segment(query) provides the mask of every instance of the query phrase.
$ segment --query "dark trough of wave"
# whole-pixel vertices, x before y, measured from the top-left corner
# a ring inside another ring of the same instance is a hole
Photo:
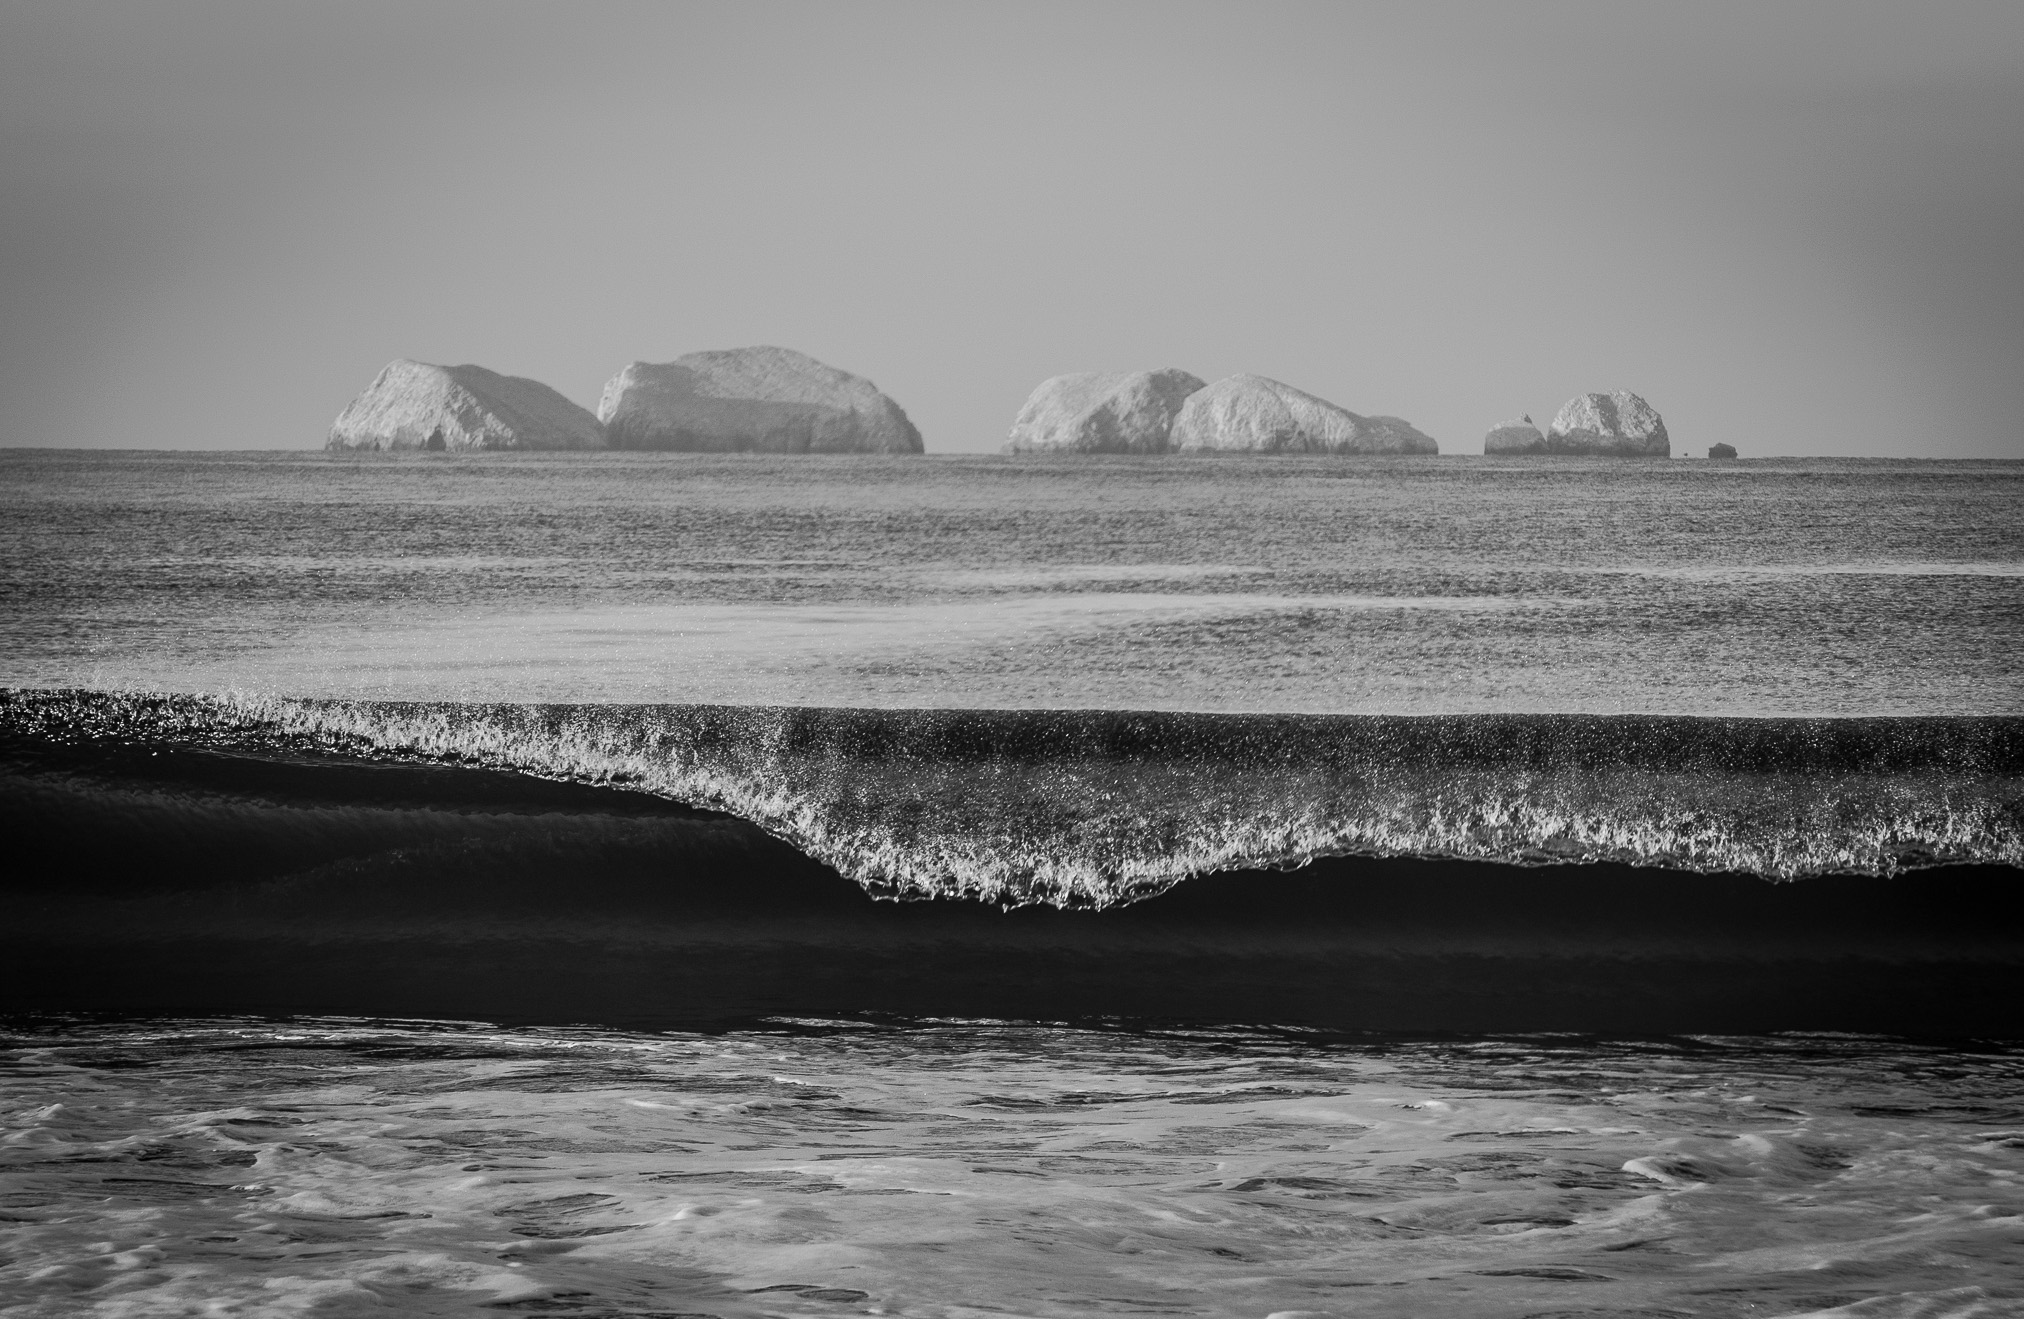
[[[1757,875],[1605,861],[1540,866],[1436,856],[1334,856],[1293,871],[1225,869],[1107,909],[1002,904],[955,896],[885,901],[771,833],[738,817],[619,787],[247,735],[195,738],[107,698],[16,694],[0,704],[0,825],[7,843],[9,920],[0,936],[0,1009],[25,1012],[320,1013],[701,1027],[772,1015],[860,1014],[1256,1023],[1412,1031],[1579,1030],[1618,1032],[1864,1030],[1935,1036],[2024,1035],[2024,933],[2014,864],[1954,864],[1773,882]],[[1832,752],[1834,773],[1898,774],[1897,793],[1929,770],[2014,780],[2024,763],[2018,722],[1995,719],[1799,735],[1767,726],[1750,734],[1795,774]],[[910,743],[911,772],[1034,736],[1046,716],[941,713],[941,740]],[[844,740],[872,757],[917,716],[856,711]],[[1198,716],[1134,716],[1122,726],[1180,737]],[[1709,753],[1639,737],[1650,756],[1677,762]],[[1537,736],[1511,753],[1539,761]]]

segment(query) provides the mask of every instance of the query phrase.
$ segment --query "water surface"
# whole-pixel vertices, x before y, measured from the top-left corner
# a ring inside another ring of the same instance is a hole
[[[2015,1051],[1914,1048],[1864,1038],[1360,1041],[1261,1032],[1127,1033],[955,1022],[892,1027],[804,1024],[710,1036],[316,1021],[44,1026],[12,1035],[0,1076],[11,1249],[0,1278],[22,1314],[208,1314],[905,1315],[1687,1315],[1994,1316],[2024,1306],[2024,1077]]]
[[[1978,462],[1203,458],[1085,460],[637,455],[158,454],[11,451],[0,455],[0,683],[446,699],[1305,711],[1977,714],[2024,712],[2024,463]]]

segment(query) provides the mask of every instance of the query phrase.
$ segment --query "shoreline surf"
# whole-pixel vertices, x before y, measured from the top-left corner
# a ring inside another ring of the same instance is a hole
[[[15,1011],[320,1013],[688,1027],[787,1015],[1277,1023],[1330,1029],[1676,1031],[1858,1030],[1934,1036],[2017,1036],[2024,993],[2024,925],[2013,916],[2024,719],[1736,721],[1732,720],[1179,716],[1133,713],[597,707],[456,707],[17,691],[0,694],[0,806],[18,855],[0,999]],[[1854,784],[1875,838],[1975,792],[1985,830],[1870,851],[1870,872],[1770,875],[1708,865],[1627,862],[1590,845],[1493,854],[1273,855],[1130,887],[1125,860],[1215,828],[1252,828],[1236,811],[1302,784],[1310,807],[1322,789],[1392,792],[1391,802],[1497,776],[1505,791],[1564,800],[1585,784],[1591,810],[1650,808],[1669,784],[1730,805],[1729,827],[1845,828]],[[1111,886],[998,888],[927,882],[967,831],[971,855],[1061,849]],[[831,844],[881,829],[887,859],[908,847],[910,884],[868,882],[794,840],[783,819]],[[1199,811],[1194,835],[1172,827],[1181,805]]]
[[[1402,856],[1521,864],[1597,862],[1787,879],[1961,864],[2024,865],[2024,717],[1749,718],[1629,715],[1236,715],[1127,710],[860,709],[784,706],[488,704],[19,689],[0,690],[0,735],[29,775],[81,767],[163,783],[183,795],[297,792],[320,804],[309,765],[452,766],[624,791],[743,818],[881,897],[965,896],[1005,905],[1109,906],[1152,896],[1190,877],[1228,869],[1296,867],[1323,856]],[[256,757],[277,768],[219,780],[223,756]],[[431,777],[415,806],[446,781]]]

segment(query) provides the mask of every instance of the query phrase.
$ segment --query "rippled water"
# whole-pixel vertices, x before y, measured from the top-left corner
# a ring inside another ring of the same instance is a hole
[[[1233,1003],[1287,1003],[1330,1025],[1496,1023],[1557,1003],[1579,1024],[1750,1006],[1749,1027],[2014,1022],[2018,927],[1977,896],[2005,891],[2018,820],[2006,715],[2024,710],[2024,463],[783,459],[670,455],[363,456],[0,452],[0,687],[140,687],[223,699],[10,694],[1,802],[12,859],[0,1008],[484,1014],[538,1021],[745,1025],[718,1035],[337,1020],[18,1021],[0,1059],[0,1314],[924,1315],[1988,1316],[2024,1314],[2024,1070],[2016,1046],[1915,1045],[1869,1037],[1419,1039],[958,1021],[755,1023],[750,1012],[1009,1012],[1090,983],[1133,1012],[1243,1022]],[[969,903],[880,904],[743,825],[628,804],[642,789],[737,812],[870,881],[920,871],[909,892],[1009,892],[946,882],[962,863],[1021,881],[1075,864],[1085,898],[1140,878],[1339,850],[1477,859],[1193,879],[1141,910],[1012,915]],[[1543,718],[1504,755],[1448,755],[1416,733],[1361,761],[1283,719],[1207,724],[1143,711],[1970,716],[1916,727]],[[1769,905],[1739,877],[1485,866],[1483,859],[1625,861],[1809,876]],[[576,711],[317,704],[315,697],[583,703]],[[967,708],[957,715],[643,709],[653,704]],[[521,790],[505,770],[627,788]],[[1963,859],[1984,870],[1850,880]],[[684,746],[682,718],[732,730]]]
[[[2024,464],[1818,460],[1739,463],[1464,459],[1088,460],[591,455],[374,456],[0,452],[0,682],[423,698],[1302,711],[1475,711],[1880,714],[2024,712]]]
[[[1836,1037],[1610,1043],[1555,1037],[1452,1042],[1307,1038],[1269,1032],[1140,1034],[972,1023],[790,1025],[712,1036],[318,1021],[41,1026],[12,1034],[0,1073],[10,1257],[0,1272],[10,1314],[543,1313],[570,1315],[1257,1315],[1300,1310],[1345,1315],[1996,1315],[2024,1307],[2024,1057]]]

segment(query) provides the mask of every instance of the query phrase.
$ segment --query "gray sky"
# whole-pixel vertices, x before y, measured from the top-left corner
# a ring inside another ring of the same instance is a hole
[[[1725,439],[1752,453],[2024,457],[2024,3],[1361,4],[585,3],[0,3],[0,444],[313,448],[346,402],[393,356],[482,365],[544,380],[588,407],[625,362],[754,343],[783,343],[872,378],[909,410],[933,451],[993,451],[1031,386],[1056,372],[1180,366],[1206,377],[1257,370],[1359,411],[1402,414],[1454,452],[1477,452],[1489,425],[1527,411],[1542,422],[1572,393],[1628,387],[1665,414],[1678,452]]]

